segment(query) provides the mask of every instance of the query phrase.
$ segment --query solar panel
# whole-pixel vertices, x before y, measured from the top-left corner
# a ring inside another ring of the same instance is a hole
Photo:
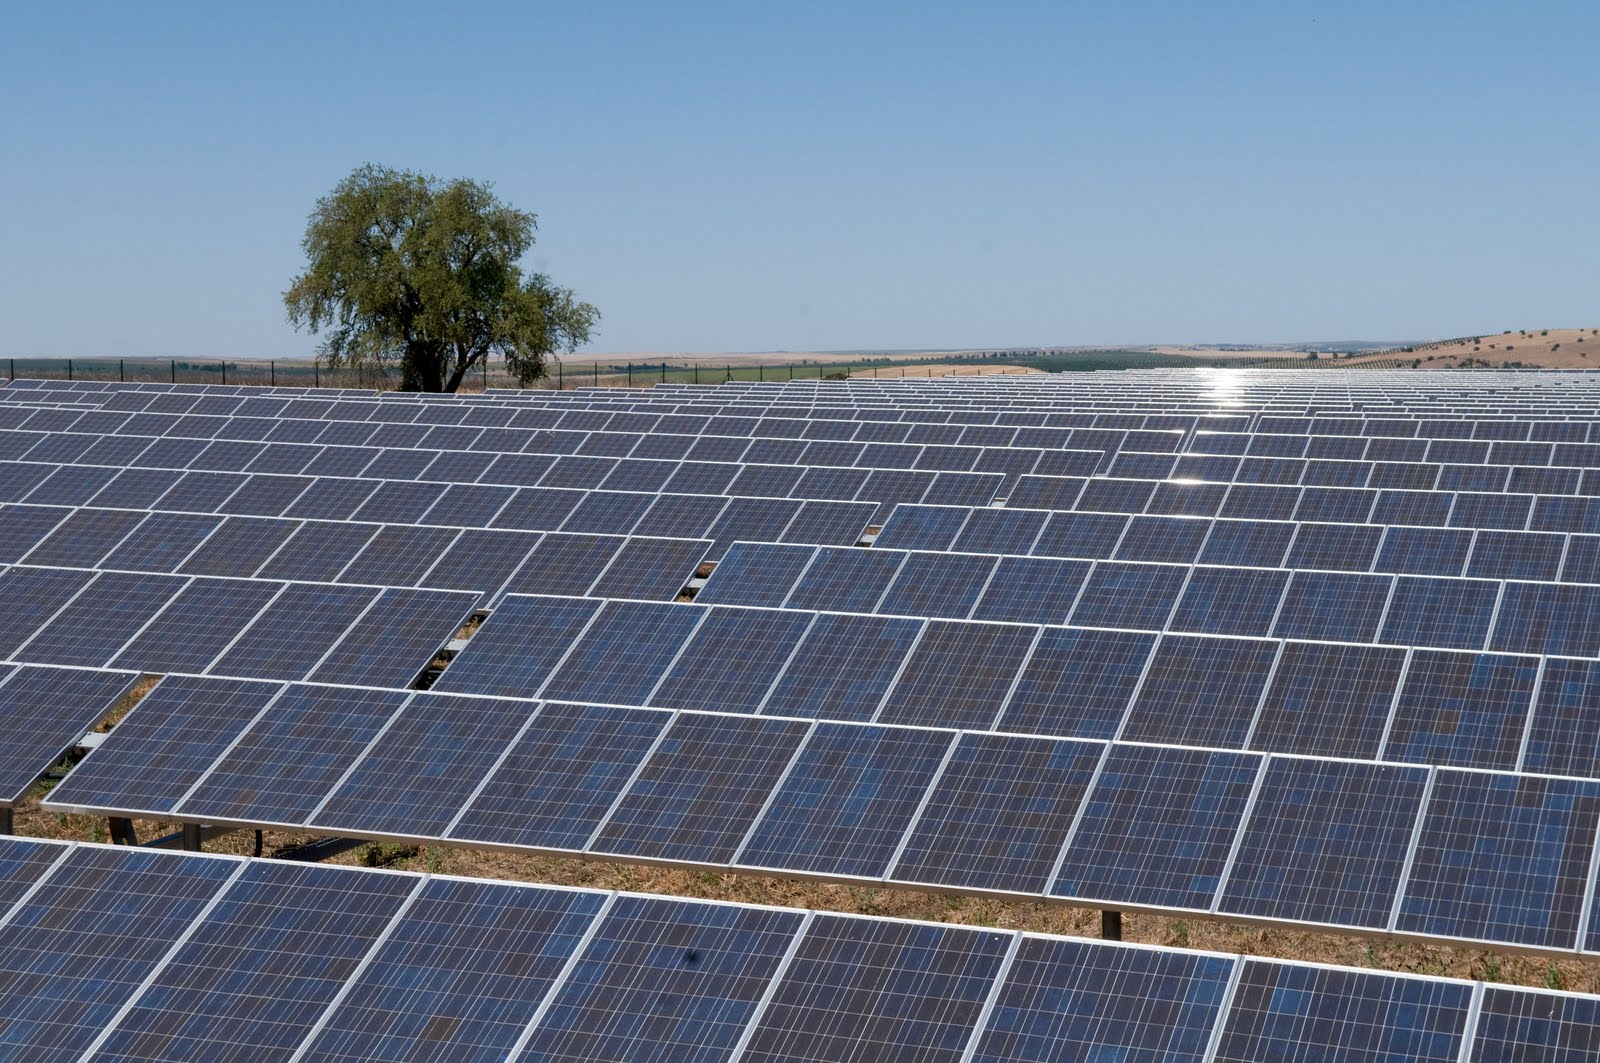
[[[593,596],[671,601],[679,596],[706,556],[710,544],[705,540],[669,539],[633,537],[619,547],[611,563],[587,591]]]
[[[998,561],[993,555],[951,554],[914,554],[907,559],[877,605],[876,612],[928,617],[965,618],[988,584]]]
[[[808,546],[756,543],[736,543],[717,565],[707,582],[695,597],[697,603],[777,607],[783,604],[800,575],[810,563],[815,550]]]
[[[1317,643],[1287,642],[1279,658],[1249,742],[1250,747],[1274,752],[1372,758],[1378,755],[1407,655],[1400,649]]]
[[[1501,655],[1419,650],[1413,654],[1395,709],[1383,755],[1389,760],[1493,769],[1513,770],[1516,766],[1538,670],[1538,660]]]
[[[348,479],[318,478],[286,509],[283,515],[295,519],[348,520],[372,495],[381,482]]]
[[[871,877],[884,874],[927,788],[952,745],[954,736],[948,732],[823,723],[816,727],[739,854],[736,862],[746,866]]]
[[[1160,906],[1170,908],[1209,910],[1260,765],[1260,758],[1251,755],[1165,747],[1113,745],[1085,805],[1049,892],[1056,897]]]
[[[1177,601],[1188,573],[1185,567],[1121,562],[1102,562],[1097,564],[1086,582],[1071,616],[1071,623],[1081,626],[1162,630]]]
[[[107,508],[144,508],[149,506],[174,486],[182,477],[182,473],[170,470],[127,468],[120,471],[116,477],[90,499],[94,505]]]
[[[1067,557],[1097,559],[1110,557],[1123,533],[1129,518],[1119,514],[1075,513],[1054,513],[1049,519],[1034,546],[1033,553],[1038,556]]]
[[[149,507],[158,509],[193,512],[213,512],[249,478],[241,474],[212,472],[188,472],[165,494]]]
[[[1401,882],[1408,848],[1426,791],[1427,769],[1347,761],[1274,758],[1270,759],[1218,904],[1218,911],[1250,917],[1380,929],[1386,927]]]
[[[532,1058],[552,1060],[726,1058],[738,1043],[805,917],[794,911],[621,895],[601,918],[599,926],[557,990],[525,1045]]]
[[[170,573],[222,524],[222,518],[215,516],[165,513],[151,513],[102,560],[109,567],[138,571]]]
[[[942,506],[902,505],[897,506],[885,523],[874,544],[881,547],[916,550],[948,550],[972,511],[964,508]]]
[[[888,690],[905,665],[907,656],[925,625],[921,620],[899,618],[819,614],[766,700],[762,713],[821,719],[869,720],[873,717]]]
[[[1016,937],[1000,931],[853,918],[839,915],[818,915],[811,921],[755,1027],[741,1058],[750,1060],[837,1059],[912,1059],[957,1063],[981,1016],[990,990]]]
[[[38,634],[13,651],[19,657],[37,663],[88,666],[102,666],[185,586],[182,577],[104,572],[39,630]]]
[[[81,506],[105,486],[119,470],[86,466],[60,466],[23,497],[31,504],[48,505]]]
[[[1299,526],[1285,565],[1291,568],[1318,569],[1357,572],[1365,572],[1371,568],[1385,530],[1382,526],[1368,525],[1303,523]]]
[[[330,645],[348,630],[360,614],[370,606],[380,593],[372,589],[309,584],[291,584],[265,608],[248,628],[206,670],[218,675],[289,680],[302,679],[321,659]]]
[[[1305,571],[1297,571],[1293,576],[1285,593],[1273,634],[1281,638],[1320,639],[1333,641],[1368,642],[1375,637],[1391,588],[1391,579],[1385,576]]]
[[[1125,740],[1238,749],[1245,742],[1279,649],[1277,641],[1169,635],[1161,639],[1120,735]]]
[[[860,541],[874,514],[875,508],[872,503],[840,501],[807,500],[802,502],[800,509],[783,531],[778,541],[788,543],[813,543],[823,545],[855,545]]]
[[[96,576],[93,572],[71,570],[15,567],[0,572],[0,599],[7,607],[0,615],[0,657],[10,657],[19,646],[31,638],[80,592]]]
[[[240,868],[232,861],[195,860],[155,851],[77,847],[49,877],[48,886],[25,901],[0,928],[0,993],[4,993],[6,1020],[0,1027],[0,1051],[13,1058],[63,1059],[83,1054],[159,965],[170,948]],[[40,855],[58,856],[54,846],[36,846]]]
[[[901,679],[890,692],[877,717],[881,722],[927,726],[983,729],[991,725],[1037,637],[1038,629],[1027,626],[932,620],[909,657]]]
[[[1212,522],[1201,518],[1154,516],[1133,516],[1114,554],[1118,560],[1148,561],[1187,564],[1196,558],[1208,534]]]
[[[611,704],[644,704],[701,620],[707,610],[691,605],[637,602],[609,602],[542,688],[541,695],[548,700],[584,701]]]
[[[1244,959],[1213,1058],[1244,1063],[1269,1059],[1301,1058],[1313,1042],[1320,1058],[1348,1060],[1399,1059],[1448,1063],[1458,1060],[1472,996],[1471,983],[1434,981],[1411,977]]]
[[[242,517],[229,517],[179,567],[180,572],[196,575],[246,577],[253,574],[284,542],[299,526],[295,521],[288,520]]]
[[[477,604],[477,595],[467,592],[399,589],[384,591],[370,610],[332,647],[310,677],[311,681],[355,685],[409,687],[463,625]]]
[[[380,530],[379,525],[324,521],[308,521],[292,534],[261,565],[255,574],[263,578],[302,580],[310,582],[331,582]]]
[[[1513,652],[1553,654],[1582,657],[1600,656],[1600,594],[1600,586],[1582,585],[1559,585],[1506,582],[1488,648]]]
[[[1577,940],[1596,828],[1600,821],[1600,783],[1439,769],[1436,773],[1395,922],[1396,930],[1435,937],[1465,937],[1537,947],[1571,949],[1583,944]]]
[[[1058,628],[1044,630],[996,726],[1001,730],[1025,733],[1108,739],[1118,733],[1130,698],[1142,676],[1156,639],[1150,634]]]
[[[595,851],[627,854],[648,859],[668,859],[717,864],[729,863],[810,729],[804,722],[785,720],[682,715],[672,723],[594,842]]]
[[[402,587],[416,585],[452,545],[460,533],[457,529],[390,525],[381,529],[337,578],[341,583],[360,583]]]
[[[712,608],[649,699],[655,706],[728,712],[755,712],[814,620],[812,614],[802,612],[724,607]]]
[[[71,511],[62,508],[15,505],[0,506],[0,562],[15,562],[26,554],[68,516]]]
[[[890,875],[898,881],[1038,894],[1044,891],[1077,809],[1105,749],[1101,744],[995,735],[964,734],[930,793],[928,801]]]
[[[83,509],[73,512],[21,559],[32,565],[92,567],[142,521],[144,514],[136,511]]]
[[[227,1053],[260,1058],[291,1052],[312,1030],[314,1024],[383,933],[407,896],[420,886],[411,876],[371,876],[352,869],[278,862],[251,863],[144,989],[98,1048],[111,1057],[198,1058]]]
[[[874,609],[907,557],[905,553],[846,547],[829,547],[818,550],[810,566],[796,584],[786,603],[789,608],[823,610],[841,612],[869,612]]]
[[[14,671],[5,668],[0,685],[0,806],[20,801],[36,780],[114,707],[120,698],[132,687],[137,677],[131,673],[36,667],[24,667]]]
[[[1210,564],[1276,568],[1281,564],[1296,530],[1295,524],[1277,521],[1218,520],[1213,523],[1211,532],[1199,558],[1200,563]]]
[[[69,806],[167,812],[238,734],[280,692],[277,684],[169,675],[163,680],[115,727],[116,741],[94,749],[52,793],[51,799]]]
[[[364,690],[311,686],[293,686],[287,689],[261,718],[253,723],[175,806],[186,816],[203,816],[209,819],[291,824],[303,822],[409,696],[409,692]]]
[[[344,778],[306,821],[317,826],[385,834],[440,836],[532,716],[535,707],[524,702],[489,700],[423,691],[414,696],[373,742]]]
[[[969,517],[949,548],[958,551],[1003,554],[1027,554],[1031,551],[1050,514],[1042,511],[982,508],[970,510]]]
[[[1540,1058],[1566,1063],[1576,1063],[1600,1053],[1600,1004],[1591,997],[1575,997],[1552,993],[1486,986],[1476,1019],[1472,1058],[1476,1060],[1513,1060],[1521,1058]]]
[[[1203,1059],[1213,1029],[1218,1022],[1235,961],[1229,957],[1143,948],[1118,947],[1077,940],[1056,940],[1025,936],[1008,968],[972,1060],[976,1063],[999,1063],[1019,1059],[1042,1060],[1091,1059],[1102,1053],[1107,1059],[1152,1060]]]
[[[557,977],[564,960],[578,948],[585,930],[604,903],[604,894],[434,878],[425,884],[326,1016],[302,1059],[320,1061],[391,1058],[425,1051],[441,1058],[504,1058],[514,1046]]]

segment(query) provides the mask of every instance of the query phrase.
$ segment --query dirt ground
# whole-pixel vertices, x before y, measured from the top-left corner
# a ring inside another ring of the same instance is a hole
[[[446,846],[373,843],[342,852],[324,862],[355,866],[378,866],[415,871],[827,910],[1095,938],[1101,932],[1099,911],[1037,902],[1021,902],[900,889],[812,883],[752,874],[719,873]],[[1123,940],[1153,944],[1534,986],[1600,993],[1600,962],[1492,952],[1404,941],[1259,927],[1209,919],[1180,919],[1127,912],[1123,917]],[[103,842],[110,840],[105,818],[65,815],[40,809],[39,800],[53,784],[41,783],[15,813],[14,833],[24,836]],[[254,832],[238,831],[206,840],[206,851],[244,855],[253,854]],[[263,855],[273,856],[316,839],[314,834],[266,830],[263,837]],[[139,820],[134,825],[141,843],[180,831],[177,823]]]

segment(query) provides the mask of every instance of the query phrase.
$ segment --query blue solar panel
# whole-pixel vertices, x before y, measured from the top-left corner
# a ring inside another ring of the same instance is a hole
[[[559,528],[584,497],[584,491],[547,488],[524,487],[503,507],[491,523],[491,527],[521,530],[552,530]]]
[[[420,885],[412,876],[372,876],[353,869],[275,862],[251,863],[121,1019],[101,1048],[107,1057],[195,1059],[232,1055],[238,1058],[270,1058],[293,1051],[379,939],[407,895]]]
[[[742,1058],[755,1061],[810,1059],[914,1059],[937,1063],[958,1063],[981,1015],[992,983],[1014,938],[1006,932],[819,914],[810,924],[754,1030]]]
[[[973,619],[1038,624],[1056,624],[1065,622],[1090,567],[1086,561],[1012,556],[1001,558],[971,614]]]
[[[1049,515],[1043,511],[1008,509],[981,508],[971,510],[971,515],[949,548],[959,551],[1005,554],[1027,554],[1031,551]]]
[[[514,697],[530,697],[537,692],[571,644],[602,605],[598,600],[509,595],[475,634],[432,687],[441,692],[489,694]]]
[[[1261,761],[1252,755],[1150,746],[1113,746],[1085,805],[1079,824],[1063,856],[1060,872],[1049,892],[1056,897],[1209,910]]]
[[[361,690],[297,685],[288,689],[215,765],[177,808],[182,814],[220,820],[297,824],[306,818],[409,696],[408,692]]]
[[[492,700],[426,692],[415,695],[308,822],[321,826],[408,836],[439,836],[528,721],[535,707],[525,702]]]
[[[966,617],[988,584],[998,559],[991,555],[953,554],[913,554],[906,561],[876,607],[876,612],[908,616],[962,618]]]
[[[588,532],[610,534],[627,534],[649,508],[656,496],[644,493],[596,490],[589,492],[561,525],[562,530],[569,532]]]
[[[1123,628],[1159,631],[1165,627],[1188,573],[1186,567],[1118,562],[1103,562],[1096,565],[1085,585],[1070,620],[1077,626]]]
[[[1169,625],[1175,630],[1230,635],[1263,636],[1269,632],[1289,576],[1285,571],[1201,566],[1194,569]]]
[[[539,533],[470,528],[463,531],[453,544],[440,555],[438,561],[421,580],[429,587],[476,591],[479,604],[486,605],[498,598],[498,592],[509,578],[525,561],[543,538]]]
[[[1500,591],[1499,584],[1491,581],[1403,576],[1399,578],[1378,641],[1394,644],[1481,650],[1487,637]]]
[[[327,478],[319,478],[289,506],[283,515],[295,519],[348,520],[378,488],[379,481]]]
[[[5,668],[0,686],[0,805],[18,802],[41,775],[64,755],[84,733],[105,717],[134,683],[137,675],[126,672],[108,672],[24,666],[13,673]]]
[[[1498,655],[1419,650],[1412,657],[1396,708],[1383,755],[1386,760],[1504,770],[1515,770],[1538,669],[1537,659]]]
[[[1012,961],[972,1059],[974,1063],[1006,1063],[1013,1060],[1182,1060],[1203,1058],[1236,960],[1229,957],[1107,945],[1084,941],[1025,937]]]
[[[1061,628],[1044,631],[996,727],[1004,731],[1108,739],[1118,734],[1129,700],[1142,675],[1156,639],[1152,634]]]
[[[732,861],[744,837],[807,734],[810,727],[801,721],[688,714],[676,718],[595,841],[594,850],[650,858],[721,864]]]
[[[1104,749],[1102,744],[996,735],[967,734],[960,737],[955,752],[939,778],[901,856],[889,875],[898,881],[1038,894],[1044,890],[1073,818]]]
[[[1202,563],[1224,565],[1274,567],[1281,564],[1297,527],[1289,522],[1242,520],[1218,520],[1213,523],[1212,529],[1199,559]]]
[[[778,540],[785,543],[813,543],[821,545],[854,545],[859,542],[873,517],[875,508],[871,503],[860,502],[807,500],[802,503],[799,511],[784,529]]]
[[[549,534],[533,549],[522,566],[507,582],[504,589],[507,594],[584,595],[615,557],[625,540],[616,536]]]
[[[1164,516],[1134,516],[1130,520],[1126,530],[1115,552],[1117,560],[1145,561],[1187,564],[1195,560],[1207,536],[1212,522],[1203,518]]]
[[[1128,740],[1198,746],[1236,748],[1244,744],[1280,645],[1271,640],[1169,636],[1162,638],[1120,736]]]
[[[1264,1060],[1321,1059],[1455,1063],[1459,1057],[1473,990],[1472,984],[1245,959],[1230,1005],[1214,1059],[1254,1063]]]
[[[1566,535],[1530,532],[1481,530],[1475,537],[1466,575],[1491,579],[1511,579],[1551,581],[1557,579],[1566,545]]]
[[[6,1003],[6,1019],[0,1026],[0,1054],[16,1059],[47,1060],[76,1058],[84,1053],[158,965],[170,948],[239,866],[231,861],[185,859],[177,854],[78,847],[51,876],[46,887],[11,914],[0,933],[0,990]],[[54,846],[37,846],[40,855],[58,856]]]
[[[1475,1026],[1472,1059],[1482,1061],[1511,1061],[1536,1058],[1554,1063],[1581,1063],[1600,1054],[1600,1002],[1593,998],[1486,986]]]
[[[310,582],[331,582],[366,545],[379,530],[378,525],[322,521],[307,521],[258,569],[256,574],[262,578],[302,580]]]
[[[1588,777],[1600,777],[1600,662],[1552,658],[1546,661],[1528,734],[1526,751],[1521,771]]]
[[[786,604],[791,608],[851,612],[871,612],[908,556],[902,552],[846,547],[832,547],[819,550],[809,568],[797,583]]]
[[[1286,591],[1273,634],[1281,638],[1323,639],[1333,641],[1370,642],[1376,634],[1390,591],[1391,579],[1386,576],[1300,571],[1294,574]]]
[[[288,680],[301,679],[380,593],[372,589],[306,584],[290,584],[207,670],[217,675]]]
[[[1334,644],[1287,642],[1279,659],[1248,746],[1272,752],[1365,758],[1376,758],[1405,662],[1405,653],[1402,649]]]
[[[695,1061],[727,1058],[739,1040],[802,922],[801,912],[621,895],[610,909],[533,1031],[526,1048],[531,1057],[546,1060],[653,1059]]]
[[[1600,656],[1600,586],[1582,585],[1556,585],[1506,582],[1490,644],[1493,650],[1585,657]]]
[[[179,568],[180,572],[197,575],[245,577],[252,575],[284,542],[299,526],[295,521],[244,517],[230,517],[208,537],[204,543],[190,555]]]
[[[1296,568],[1364,572],[1372,568],[1385,528],[1375,525],[1305,523],[1300,525],[1285,563],[1288,568]]]
[[[1427,782],[1427,769],[1347,761],[1273,758],[1269,763],[1219,903],[1219,910],[1243,916],[1386,929]]]
[[[171,572],[223,522],[217,516],[165,513],[152,513],[103,559],[106,567],[151,572]]]
[[[918,805],[954,738],[949,732],[826,723],[817,726],[736,861],[742,865],[874,878],[883,875]]]
[[[879,714],[881,722],[925,726],[984,729],[993,722],[1038,633],[1030,626],[942,621],[932,621],[911,654],[902,677],[890,693]]]
[[[547,699],[631,705],[643,705],[707,610],[686,604],[615,602],[607,604],[585,635],[574,646],[566,660],[550,678],[540,693]]]
[[[416,586],[450,547],[460,533],[455,529],[427,527],[389,526],[379,531],[362,551],[338,576],[339,582],[350,584],[371,584],[394,587]]]
[[[65,519],[71,511],[62,508],[18,505],[0,505],[0,562],[13,562],[25,555]]]
[[[973,511],[965,508],[903,504],[898,506],[885,522],[875,544],[884,548],[923,550],[947,550]]]
[[[181,577],[111,572],[103,572],[33,637],[14,651],[17,657],[38,663],[95,666],[104,664],[176,595],[185,582]]]
[[[710,544],[703,540],[643,538],[631,538],[619,548],[612,562],[587,592],[593,596],[668,601],[677,598],[707,555]]]
[[[604,894],[435,878],[427,883],[326,1018],[302,1059],[317,1061],[410,1058],[503,1058],[514,1046],[604,901]]]
[[[734,545],[713,571],[711,576],[695,598],[697,603],[777,607],[783,604],[800,575],[810,563],[815,549],[805,546],[758,543],[740,543]]]
[[[1101,559],[1110,557],[1122,535],[1128,520],[1126,516],[1117,514],[1077,513],[1054,513],[1050,518],[1034,545],[1032,553],[1037,556],[1044,556]]]
[[[28,564],[44,565],[92,567],[143,520],[145,514],[133,511],[84,509],[75,512],[64,520],[31,551],[23,558]]]
[[[731,712],[756,712],[766,694],[813,621],[811,613],[727,607],[713,607],[650,699],[653,706]]]
[[[115,727],[116,740],[93,750],[50,795],[52,800],[63,805],[154,812],[168,812],[251,720],[264,710],[281,688],[275,684],[169,675]]]
[[[1548,948],[1572,949],[1578,946],[1577,936],[1596,828],[1600,821],[1600,783],[1439,769],[1423,821],[1396,926],[1399,931],[1431,936],[1470,938]]]
[[[901,670],[925,623],[919,619],[826,615],[819,616],[767,698],[763,714],[825,719],[870,720],[875,713],[884,695]]]

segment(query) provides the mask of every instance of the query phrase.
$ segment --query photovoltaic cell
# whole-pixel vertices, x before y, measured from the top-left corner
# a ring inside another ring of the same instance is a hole
[[[952,741],[950,732],[826,723],[817,726],[737,860],[747,866],[866,877],[881,876]]]
[[[406,836],[439,836],[533,713],[534,707],[524,702],[475,699],[423,691],[413,697],[309,822],[318,826]]]
[[[1071,618],[1073,625],[1160,631],[1165,627],[1188,573],[1184,567],[1118,562],[1098,563],[1087,580]]]
[[[1274,752],[1362,758],[1376,758],[1405,662],[1405,651],[1393,648],[1298,642],[1287,642],[1281,654],[1249,744],[1251,748]]]
[[[1353,642],[1370,642],[1376,634],[1390,590],[1390,578],[1385,576],[1305,571],[1294,572],[1286,592],[1273,634],[1278,637]]]
[[[1209,909],[1261,761],[1252,755],[1176,748],[1114,745],[1084,807],[1082,818],[1063,857],[1060,873],[1049,891],[1053,896],[1203,910]]]
[[[144,519],[145,514],[133,511],[81,509],[68,516],[30,552],[22,559],[31,565],[92,567]]]
[[[339,582],[349,584],[359,583],[395,587],[415,586],[450,547],[460,533],[457,529],[425,527],[389,526],[380,530],[363,550],[338,576]]]
[[[808,546],[755,543],[736,543],[717,565],[706,584],[695,596],[696,603],[777,607],[782,605],[799,577],[811,560],[815,549]]]
[[[972,1060],[976,1063],[1003,1063],[1014,1060],[1062,1060],[1085,1059],[1170,1060],[1203,1059],[1235,961],[1231,957],[1104,945],[1092,942],[1025,937],[1009,968]]]
[[[301,580],[312,582],[331,582],[366,545],[379,530],[379,525],[324,521],[307,521],[257,570],[256,575],[262,578]]]
[[[1065,559],[1010,556],[1001,558],[971,614],[973,619],[1038,624],[1056,624],[1065,622],[1090,567],[1088,562]]]
[[[1546,661],[1527,741],[1527,747],[1521,771],[1587,777],[1600,777],[1600,662],[1553,658]]]
[[[1481,649],[1487,637],[1500,591],[1500,585],[1492,581],[1403,576],[1396,579],[1394,592],[1378,641],[1386,643],[1444,648]]]
[[[822,614],[817,619],[769,695],[762,713],[807,718],[866,721],[874,715],[887,690],[899,673],[925,622],[913,619]]]
[[[878,604],[875,611],[887,614],[960,619],[966,617],[988,583],[997,561],[992,555],[955,554],[911,554]]]
[[[1013,936],[999,931],[820,915],[811,923],[754,1031],[743,1058],[752,1060],[837,1059],[914,1059],[937,1063],[959,1063]]]
[[[1398,916],[1398,931],[1437,937],[1469,938],[1559,949],[1575,949],[1596,826],[1600,819],[1600,783],[1441,769],[1437,771]]]
[[[443,692],[489,694],[512,697],[531,697],[537,692],[571,644],[602,605],[598,600],[533,596],[507,596],[431,688]]]
[[[874,544],[887,549],[929,550],[948,550],[972,511],[965,508],[900,504],[885,522]]]
[[[26,554],[73,512],[65,508],[21,505],[0,505],[0,562],[7,563],[16,561]]]
[[[175,676],[164,678],[116,727],[116,741],[93,750],[51,794],[52,800],[66,805],[132,811],[167,812],[238,734],[280,691],[278,684]]]
[[[1282,570],[1208,567],[1201,566],[1194,569],[1170,623],[1172,630],[1232,635],[1267,635],[1290,575]]]
[[[103,665],[177,594],[185,582],[181,577],[104,571],[78,596],[41,629],[37,635],[15,651],[19,657],[35,663],[89,666]]]
[[[409,876],[370,876],[353,869],[280,862],[250,864],[116,1026],[101,1050],[109,1057],[196,1059],[229,1055],[257,1059],[289,1054],[300,1043],[382,933],[417,882]]]
[[[812,615],[804,612],[718,607],[712,608],[652,697],[651,704],[663,707],[730,712],[755,712],[812,622]]]
[[[303,1060],[503,1058],[517,1041],[605,898],[598,893],[435,878],[427,883],[325,1021]]]
[[[132,673],[37,667],[23,667],[13,673],[6,668],[0,678],[11,677],[0,685],[0,806],[19,801],[45,771],[62,758],[81,736],[106,716],[138,678]]]
[[[1470,1007],[1471,984],[1242,959],[1243,968],[1232,998],[1215,1059],[1247,1063],[1270,1059],[1320,1058],[1346,1060],[1400,1060],[1454,1063],[1458,1058]]]
[[[789,608],[824,610],[842,612],[869,612],[873,610],[907,557],[906,553],[847,547],[832,547],[818,550],[814,560],[797,583],[786,604]]]
[[[1514,770],[1516,765],[1537,674],[1537,659],[1489,654],[1418,650],[1412,655],[1383,754],[1386,760],[1489,769]]]
[[[950,547],[954,550],[978,553],[1011,554],[1026,554],[1030,552],[1049,515],[1043,511],[983,508],[971,510],[969,518]]]
[[[545,699],[631,705],[643,705],[706,611],[691,605],[633,602],[610,602],[540,692]]]
[[[1489,648],[1496,650],[1582,657],[1600,656],[1600,585],[1561,585],[1506,582]]]
[[[75,597],[96,574],[90,571],[17,567],[0,572],[0,600],[7,606],[0,614],[0,657],[10,657],[20,645],[32,637],[63,607]]]
[[[1049,519],[1034,546],[1032,553],[1037,556],[1066,557],[1088,559],[1102,559],[1110,557],[1122,535],[1129,518],[1119,514],[1077,513],[1054,513]]]
[[[1127,740],[1197,746],[1235,748],[1243,746],[1280,645],[1276,641],[1168,635],[1161,640],[1120,736]]]
[[[245,517],[229,517],[179,567],[180,572],[195,575],[246,577],[251,575],[280,548],[299,526],[296,521]]]
[[[1269,763],[1220,902],[1220,910],[1239,915],[1381,929],[1387,926],[1426,785],[1427,769],[1348,761],[1273,758]]]
[[[534,1059],[579,1063],[601,1059],[668,1059],[696,1063],[727,1058],[740,1038],[804,917],[794,911],[621,895],[607,914],[531,1036],[526,1049]]]
[[[1060,628],[1044,630],[996,728],[1015,732],[1104,739],[1114,738],[1119,730],[1132,693],[1144,671],[1156,638],[1152,634]]]
[[[721,864],[732,861],[744,837],[810,728],[801,721],[688,714],[677,717],[595,841],[594,850],[652,859],[666,859]]]
[[[214,674],[287,680],[301,679],[380,593],[373,589],[309,584],[290,584],[207,670]]]
[[[6,1021],[0,1024],[0,1053],[15,1059],[48,1060],[78,1058],[135,992],[237,867],[232,861],[204,861],[143,849],[79,848],[51,876],[47,887],[26,902],[0,930],[0,990],[6,1001]],[[55,847],[38,846],[39,854],[56,857]]]
[[[384,590],[374,606],[335,644],[309,679],[316,682],[371,686],[406,687],[428,666],[466,621],[477,603],[477,595],[467,591]]]
[[[248,729],[177,808],[182,814],[225,820],[290,824],[302,823],[411,693],[297,685],[288,688],[263,717]]]
[[[813,543],[821,545],[851,546],[857,544],[862,537],[874,514],[875,507],[870,503],[843,501],[807,500],[802,503],[799,511],[783,531],[778,541],[786,543]]]
[[[911,655],[902,677],[890,693],[877,719],[886,723],[963,728],[987,728],[995,718],[1034,641],[1038,630],[1029,626],[932,621]]]
[[[1484,1063],[1537,1058],[1555,1063],[1579,1063],[1600,1054],[1600,1003],[1593,998],[1486,986],[1475,1026],[1472,1060]]]
[[[968,734],[960,736],[953,756],[938,779],[903,854],[889,874],[898,881],[1031,893],[1043,892],[1081,800],[1104,750],[1102,744],[997,735]]]
[[[223,522],[218,516],[165,513],[152,513],[102,560],[106,567],[136,571],[170,573]]]
[[[710,544],[705,540],[649,538],[632,537],[618,549],[612,562],[587,591],[592,596],[663,601],[670,601],[677,598],[707,555]]]
[[[1116,550],[1117,560],[1145,561],[1188,564],[1196,558],[1210,529],[1211,521],[1200,518],[1161,516],[1133,516]]]
[[[663,711],[557,704],[546,704],[448,835],[453,839],[581,851],[672,716]]]
[[[1281,564],[1296,530],[1296,525],[1286,522],[1239,520],[1216,520],[1199,559],[1202,563],[1223,565],[1273,567]]]

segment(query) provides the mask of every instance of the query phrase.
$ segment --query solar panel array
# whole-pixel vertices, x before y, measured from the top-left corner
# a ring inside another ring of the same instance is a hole
[[[491,393],[471,398],[21,381],[0,390],[0,799],[25,790],[146,673],[165,677],[45,801],[49,809],[540,851],[871,884],[882,883],[1566,953],[1600,953],[1600,621],[1600,387],[1591,375],[1281,371]],[[1442,997],[1383,1003],[1347,971],[1261,982],[1235,964],[1223,981],[1228,1029],[1197,1019],[1200,1058],[1272,1055],[1280,1000],[1321,992],[1419,1019]],[[894,983],[831,958],[881,943],[830,940],[814,916],[817,938],[780,933],[755,948],[813,980],[764,998],[781,1029],[739,1026],[744,1054],[783,1056],[818,1030],[805,1005],[822,988]],[[932,992],[956,1015],[968,989],[982,997],[951,1058],[1002,1058],[1028,1041],[987,1049],[965,1036],[1000,1007],[996,976],[958,974],[985,953],[964,950]],[[1403,1054],[1456,1056],[1462,1042],[1444,1034]],[[1481,1029],[1481,998],[1439,1030]],[[5,721],[54,720],[10,747]],[[595,1049],[574,1027],[563,1050],[581,1057]],[[1055,1011],[1017,1020],[1033,1030],[1065,1020]],[[943,1043],[938,1023],[919,1029],[919,1044]],[[861,1049],[846,1036],[818,1057]]]
[[[915,1059],[932,1061],[1096,1058],[1230,1060],[1313,1058],[1421,1060],[1579,1058],[1600,1049],[1600,1001],[1592,997],[1447,979],[919,922],[577,889],[91,845],[3,839],[0,853],[0,1052],[20,1058],[573,1059]]]

